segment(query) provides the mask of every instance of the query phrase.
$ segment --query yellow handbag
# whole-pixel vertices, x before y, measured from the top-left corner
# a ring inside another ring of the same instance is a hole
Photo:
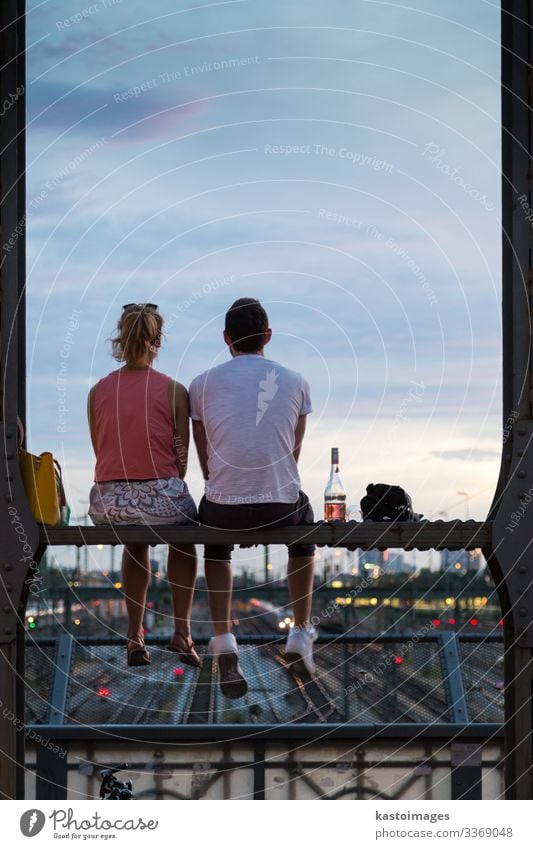
[[[39,457],[24,450],[20,450],[20,465],[23,482],[32,515],[38,523],[53,526],[68,525],[70,510],[66,503],[61,468],[50,452],[44,452]]]

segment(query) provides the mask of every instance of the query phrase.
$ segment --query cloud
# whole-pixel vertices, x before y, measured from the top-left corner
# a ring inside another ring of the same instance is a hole
[[[478,463],[487,462],[492,462],[496,458],[500,456],[500,452],[495,450],[482,449],[476,448],[464,448],[466,449],[445,450],[428,452],[433,456],[444,461],[455,460]]]
[[[66,132],[68,141],[60,144],[72,144],[72,137],[95,138],[104,137],[116,145],[163,140],[177,134],[184,126],[188,126],[191,118],[204,112],[205,106],[197,103],[183,106],[179,103],[169,104],[169,99],[155,91],[126,97],[122,87],[101,89],[41,81],[34,87],[29,89],[27,100],[29,131],[32,135],[32,144],[36,142],[34,133],[59,134]],[[124,100],[116,102],[115,97],[124,96]]]

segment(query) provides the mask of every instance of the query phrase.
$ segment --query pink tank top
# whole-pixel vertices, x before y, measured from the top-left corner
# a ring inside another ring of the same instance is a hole
[[[168,393],[170,378],[152,368],[145,370],[126,370],[122,368],[111,373],[96,384],[93,406],[96,429],[96,457],[95,482],[115,480],[145,480],[179,476],[173,445],[174,427],[169,408]]]

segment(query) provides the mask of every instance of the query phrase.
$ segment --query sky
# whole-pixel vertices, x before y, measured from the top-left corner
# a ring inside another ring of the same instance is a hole
[[[499,471],[501,434],[500,103],[499,4],[482,0],[410,0],[406,3],[377,0],[234,0],[187,5],[177,2],[29,0],[27,16],[27,174],[28,428],[31,451],[53,450],[63,465],[68,498],[77,517],[86,511],[94,464],[86,421],[86,394],[93,383],[116,367],[109,345],[122,304],[134,301],[159,303],[168,331],[157,367],[183,383],[229,356],[222,338],[223,314],[236,297],[257,296],[267,308],[274,334],[267,353],[272,358],[304,373],[311,384],[313,407],[300,463],[303,485],[320,515],[331,446],[338,446],[349,503],[357,506],[368,482],[400,483],[412,496],[416,510],[429,517],[485,518]],[[203,482],[193,449],[188,478],[192,495],[199,501]]]

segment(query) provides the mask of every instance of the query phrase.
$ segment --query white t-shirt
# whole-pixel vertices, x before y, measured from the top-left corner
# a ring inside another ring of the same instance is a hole
[[[306,415],[312,411],[309,386],[302,375],[258,354],[243,354],[209,370],[194,379],[189,389],[192,420],[202,421],[206,432],[209,476],[204,492],[208,501],[223,504],[239,504],[272,502],[293,503],[297,501],[300,488],[300,480],[297,465],[294,459],[295,430],[300,415]]]

